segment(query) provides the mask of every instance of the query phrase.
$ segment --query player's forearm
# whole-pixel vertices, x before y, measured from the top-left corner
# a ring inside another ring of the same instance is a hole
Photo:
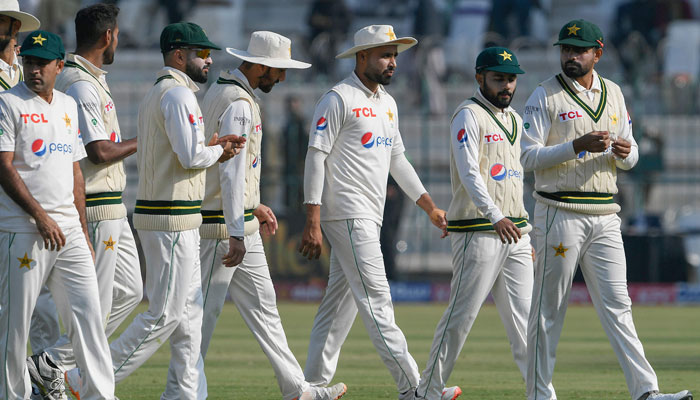
[[[88,242],[90,241],[89,238],[87,226],[86,210],[85,189],[84,179],[78,162],[73,162],[73,177],[74,185],[73,190],[74,200],[74,204],[77,210],[82,228]]]
[[[391,157],[390,173],[399,186],[412,201],[418,201],[423,194],[427,193],[412,165],[410,164],[403,153]]]
[[[133,154],[137,151],[137,138],[132,138],[119,143],[117,143],[107,140],[102,140],[91,142],[85,146],[88,157],[91,162],[95,164],[110,163],[119,161]]]
[[[419,198],[416,202],[417,205],[429,215],[437,208],[436,204],[433,201],[429,193],[425,192]]]
[[[36,220],[41,220],[49,216],[46,212],[31,194],[25,184],[12,164],[14,153],[6,152],[0,153],[0,185],[10,198],[22,208],[26,212]]]
[[[320,205],[322,200],[322,196],[325,174],[324,164],[327,157],[327,153],[312,147],[309,147],[306,155],[304,175],[304,203],[308,205]]]
[[[306,212],[306,224],[310,226],[320,226],[320,205],[310,204],[305,204]]]

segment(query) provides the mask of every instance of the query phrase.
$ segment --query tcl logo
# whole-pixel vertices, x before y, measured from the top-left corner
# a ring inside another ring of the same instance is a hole
[[[560,119],[561,117],[561,121],[565,121],[580,118],[584,117],[583,116],[578,109],[575,111],[571,111],[558,114]]]
[[[48,121],[45,117],[43,113],[41,114],[20,114],[20,117],[23,118],[24,123],[26,124],[30,122],[35,123],[48,123]]]
[[[352,112],[355,113],[355,117],[359,118],[360,116],[361,115],[365,117],[376,117],[376,115],[371,108],[365,107],[361,107],[363,108],[356,108],[352,109]]]
[[[106,113],[112,111],[114,109],[114,105],[112,101],[109,101],[105,106]]]
[[[255,127],[255,133],[260,133],[262,129],[261,124],[257,124]]]
[[[500,133],[495,133],[491,134],[488,134],[484,136],[486,144],[487,143],[491,143],[502,142],[505,140],[502,134]]]

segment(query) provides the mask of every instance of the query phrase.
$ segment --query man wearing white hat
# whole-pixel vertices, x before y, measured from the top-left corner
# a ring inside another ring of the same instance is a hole
[[[18,0],[0,0],[0,92],[10,89],[23,80],[22,68],[16,55],[17,33],[34,31],[40,27],[40,21],[32,15],[19,10]],[[39,352],[54,343],[60,335],[60,328],[55,304],[52,299],[47,287],[43,287],[32,317],[30,335],[30,340],[33,352]]]
[[[405,337],[395,322],[389,287],[386,277],[379,239],[386,192],[386,182],[390,172],[404,192],[428,214],[432,223],[442,230],[446,228],[445,212],[436,207],[407,159],[399,130],[396,102],[382,87],[390,83],[396,67],[396,56],[418,42],[412,37],[397,38],[390,25],[372,25],[359,30],[354,37],[355,46],[335,58],[355,57],[356,65],[353,74],[335,86],[322,97],[316,108],[311,129],[304,176],[304,190],[307,215],[300,252],[310,258],[319,258],[322,246],[321,225],[332,248],[328,286],[313,325],[305,371],[306,380],[315,386],[328,384],[335,372],[341,346],[352,325],[358,310],[373,343],[397,384],[400,399],[412,399],[420,376],[416,363],[408,351]]]
[[[244,61],[235,71],[222,71],[219,78],[208,90],[203,101],[206,137],[211,138],[217,131],[222,136],[233,134],[247,138],[240,156],[207,169],[206,187],[202,210],[203,223],[200,228],[201,242],[202,288],[204,300],[201,353],[204,359],[228,290],[239,311],[271,363],[284,399],[334,400],[339,398],[347,391],[343,382],[327,388],[311,386],[305,381],[302,369],[288,346],[285,334],[276,305],[276,295],[270,275],[259,230],[271,235],[276,234],[277,220],[271,209],[260,202],[261,141],[263,132],[259,99],[254,93],[255,88],[268,94],[275,84],[285,79],[286,69],[306,69],[312,65],[291,59],[291,40],[274,32],[260,31],[252,34],[247,51],[228,48],[226,52]],[[179,399],[173,368],[169,370],[168,388],[161,399]],[[205,395],[204,387],[200,386],[200,399]]]

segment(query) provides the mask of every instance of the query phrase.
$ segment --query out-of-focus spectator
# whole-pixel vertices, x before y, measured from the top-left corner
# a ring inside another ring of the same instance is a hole
[[[159,0],[159,4],[166,12],[168,19],[168,23],[172,23],[181,22],[186,20],[186,16],[189,15],[192,10],[195,6],[198,0]]]
[[[445,35],[448,31],[448,21],[442,8],[433,0],[418,0],[415,12],[413,31],[420,43],[414,57],[414,67],[416,75],[416,82],[423,80],[420,88],[421,105],[427,105],[427,109],[431,115],[443,115],[446,111],[446,94],[443,83],[447,71],[443,46]]]
[[[671,21],[679,19],[692,19],[692,10],[687,0],[632,0],[622,4],[617,8],[613,32],[611,39],[615,46],[619,48],[623,46],[625,41],[631,33],[636,31],[643,36],[650,47],[655,48],[659,43],[661,39],[665,36],[668,25]]]
[[[282,134],[283,170],[282,174],[285,189],[284,196],[287,216],[294,215],[303,215],[304,211],[303,204],[303,178],[305,157],[308,145],[308,123],[305,117],[304,113],[302,100],[295,95],[291,95],[286,98],[286,120]]]
[[[491,14],[491,31],[498,33],[507,42],[518,36],[522,36],[526,37],[530,35],[530,11],[532,7],[537,0],[493,0],[493,4]],[[511,33],[511,24],[510,17],[515,16],[515,23],[516,29]]]
[[[387,279],[392,281],[397,279],[395,264],[397,249],[397,239],[403,206],[404,198],[400,188],[391,175],[389,175],[387,187],[386,198],[383,216],[383,223],[380,232],[380,246],[383,257]]]
[[[333,72],[334,58],[337,52],[337,48],[338,44],[342,43],[350,26],[352,16],[344,0],[314,0],[311,5],[308,17],[309,35],[309,52],[311,56],[314,70],[321,75],[332,76]]]

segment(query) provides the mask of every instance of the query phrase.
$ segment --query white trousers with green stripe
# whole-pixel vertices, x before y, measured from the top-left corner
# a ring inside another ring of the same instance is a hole
[[[149,302],[148,310],[136,316],[120,337],[110,344],[116,382],[120,382],[145,362],[168,339],[171,353],[170,366],[175,372],[182,399],[198,399],[197,390],[199,384],[206,384],[205,376],[200,376],[200,370],[197,365],[201,360],[200,353],[202,310],[201,276],[199,254],[199,233],[198,228],[180,232],[171,232],[138,230],[146,262],[146,292]]]
[[[273,369],[284,400],[297,399],[310,385],[304,381],[302,369],[289,347],[276,304],[276,293],[273,286],[260,233],[258,231],[244,237],[246,253],[241,264],[230,269],[222,264],[222,258],[229,252],[229,243],[227,239],[201,239],[202,289],[204,297],[204,314],[202,328],[202,339],[201,354],[205,358],[216,323],[224,304],[228,292],[246,324],[268,358]],[[179,399],[174,370],[169,368],[167,388],[161,400]]]
[[[308,355],[304,373],[308,382],[317,386],[327,386],[332,379],[336,369],[341,347],[353,323],[358,311],[375,348],[396,382],[400,394],[417,386],[419,375],[417,364],[409,352],[405,336],[395,322],[394,311],[379,241],[380,225],[366,218],[322,222],[323,233],[331,246],[330,272],[327,289],[315,318],[311,334]]]
[[[120,219],[97,221],[88,223],[88,230],[95,254],[95,266],[100,296],[100,305],[102,312],[102,319],[107,337],[114,333],[120,324],[124,321],[143,298],[143,286],[139,259],[133,235],[128,221],[125,217]],[[55,344],[46,350],[54,362],[60,367],[67,370],[76,367],[72,347],[66,335],[62,335]]]
[[[492,295],[507,334],[515,361],[524,379],[526,375],[527,359],[526,339],[527,335],[527,323],[531,301],[533,277],[533,265],[529,235],[525,235],[516,243],[504,245],[494,232],[452,232],[450,235],[452,247],[453,274],[451,284],[451,291],[448,306],[437,326],[426,368],[423,372],[417,391],[417,398],[439,399],[472,326],[483,303],[490,292]]]
[[[39,234],[0,232],[0,399],[28,399],[31,393],[31,385],[26,363],[26,347],[32,312],[37,298],[43,285],[47,285],[52,295],[74,349],[77,362],[83,371],[82,399],[114,399],[114,383],[107,340],[101,323],[98,291],[94,265],[83,231],[79,227],[62,231],[66,238],[66,245],[59,251],[44,250],[43,240]]]
[[[562,330],[572,282],[578,265],[580,265],[592,302],[624,373],[631,397],[635,400],[648,391],[658,390],[657,376],[646,359],[632,319],[631,302],[627,289],[626,262],[620,227],[620,219],[616,214],[602,215],[588,215],[560,209],[537,202],[535,212],[536,262],[532,304],[528,327],[528,361],[527,394],[529,400],[547,400],[556,399],[556,395],[551,385],[555,362],[556,349]]]

